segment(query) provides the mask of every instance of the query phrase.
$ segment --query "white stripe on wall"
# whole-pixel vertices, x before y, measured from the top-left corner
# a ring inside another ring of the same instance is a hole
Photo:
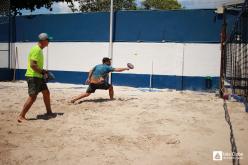
[[[220,69],[221,53],[220,44],[185,44],[184,73],[187,76],[219,76],[220,74]]]
[[[0,43],[0,68],[8,68],[8,43]]]
[[[113,44],[113,67],[125,67],[127,62],[131,62],[135,65],[135,69],[125,73],[147,74],[151,74],[151,66],[152,60],[154,66],[153,70],[154,74],[161,75],[176,75],[181,76],[183,71],[183,76],[219,76],[220,60],[220,44],[198,44],[168,43],[124,43],[121,42]],[[46,65],[47,52],[48,52],[48,70],[74,71],[83,71],[88,72],[94,65],[101,63],[102,58],[108,55],[108,43],[82,42],[51,42],[47,51],[47,48],[43,50],[45,58],[44,68]],[[37,43],[17,43],[15,44],[18,49],[18,53],[19,69],[26,69],[27,63],[27,57],[32,46]],[[183,58],[184,60],[184,70],[183,67]],[[183,56],[183,51],[184,53],[184,59]]]
[[[152,69],[152,61],[153,63],[153,72],[154,74],[163,75],[180,75],[181,73],[182,53],[182,44],[172,43],[114,43],[114,58],[113,60],[114,66],[125,66],[127,62],[132,62],[135,66],[135,70],[130,71],[131,73],[144,74],[150,74]]]

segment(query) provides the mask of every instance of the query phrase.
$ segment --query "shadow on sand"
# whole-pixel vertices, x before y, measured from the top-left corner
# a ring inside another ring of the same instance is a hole
[[[61,116],[65,114],[63,113],[54,113],[51,115],[43,114],[35,116],[37,117],[35,118],[30,118],[27,120],[47,120],[55,118],[58,116]]]
[[[78,104],[86,103],[89,102],[87,103],[91,102],[96,103],[100,103],[114,101],[128,101],[138,99],[136,98],[130,98],[126,99],[122,98],[112,99],[99,98],[97,99],[91,99],[79,101]]]
[[[95,99],[85,100],[79,101],[78,104],[81,104],[85,102],[90,102],[99,103],[106,102],[113,101],[116,99],[110,100],[112,99],[108,99],[98,98],[100,99]]]

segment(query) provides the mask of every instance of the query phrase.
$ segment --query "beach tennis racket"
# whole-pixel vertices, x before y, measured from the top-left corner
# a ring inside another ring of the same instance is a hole
[[[130,69],[134,69],[134,65],[130,63],[127,63],[127,67]]]
[[[52,72],[48,72],[48,80],[55,80],[55,76]]]
[[[55,80],[55,76],[52,72],[48,72],[47,75],[47,76],[48,77],[44,78],[46,82],[53,80]]]

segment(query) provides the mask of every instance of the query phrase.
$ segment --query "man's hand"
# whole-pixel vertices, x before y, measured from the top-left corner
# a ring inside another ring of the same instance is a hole
[[[48,72],[45,72],[43,75],[44,80],[45,79],[48,79]]]
[[[48,70],[46,70],[42,69],[41,72],[42,75],[48,74]]]
[[[87,77],[86,84],[90,84],[90,78],[88,78]]]
[[[48,77],[49,79],[48,71],[43,69],[41,71],[42,76],[43,74],[43,79],[47,81]]]
[[[33,60],[31,60],[30,63],[31,68],[36,72],[43,75],[48,74],[48,71],[43,69],[40,69],[38,66],[37,62]]]

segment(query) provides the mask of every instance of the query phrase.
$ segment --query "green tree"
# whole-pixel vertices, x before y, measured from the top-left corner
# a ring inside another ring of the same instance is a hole
[[[181,4],[176,0],[145,0],[143,3],[144,8],[147,9],[154,9],[169,10],[178,9],[182,8]]]
[[[110,10],[110,6],[111,0],[81,0],[79,1],[80,5],[80,9],[78,9],[82,12],[97,11],[108,11]],[[136,5],[135,0],[115,0],[113,1],[114,5],[114,10],[136,10]]]
[[[71,5],[72,6],[74,1],[79,1],[77,0],[11,0],[11,10],[14,15],[21,14],[20,10],[25,9],[33,11],[36,9],[41,9],[39,8],[44,7],[52,11],[52,4],[58,2],[66,2],[68,5],[69,6]]]
[[[53,3],[62,2],[66,2],[73,12],[77,11],[79,10],[75,8],[74,2],[79,2],[80,6],[79,12],[80,11],[84,12],[95,11],[109,11],[110,5],[110,0],[11,0],[11,10],[14,15],[18,15],[17,14],[21,15],[21,14],[20,10],[25,9],[33,11],[36,9],[41,9],[39,8],[44,7],[52,11],[52,7]],[[136,5],[135,0],[114,0],[114,10],[136,10]]]

